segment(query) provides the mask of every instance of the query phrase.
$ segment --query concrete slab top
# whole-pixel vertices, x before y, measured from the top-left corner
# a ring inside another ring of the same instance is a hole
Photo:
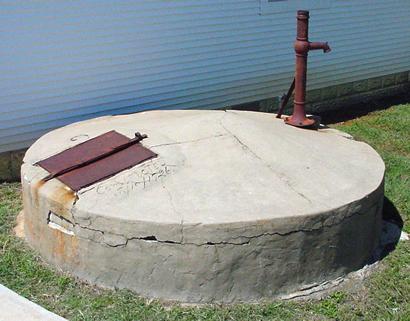
[[[71,213],[85,224],[104,225],[106,229],[116,230],[114,221],[123,222],[143,222],[148,234],[150,224],[162,226],[170,224],[176,228],[181,225],[188,226],[234,226],[268,224],[279,225],[286,221],[285,225],[300,224],[307,218],[320,214],[336,215],[341,207],[354,206],[355,202],[369,196],[382,185],[384,174],[384,163],[378,154],[367,144],[353,140],[347,135],[333,129],[305,130],[286,125],[272,114],[236,111],[153,111],[121,116],[109,116],[76,123],[53,131],[40,138],[28,151],[24,159],[22,174],[24,179],[34,184],[47,175],[46,171],[32,164],[110,130],[115,130],[130,137],[137,131],[149,135],[142,143],[158,154],[158,158],[153,159],[79,191]],[[67,190],[62,183],[55,179],[44,184],[39,192],[58,201]]]

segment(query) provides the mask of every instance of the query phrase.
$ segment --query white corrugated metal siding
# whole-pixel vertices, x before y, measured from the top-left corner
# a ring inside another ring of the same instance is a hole
[[[26,147],[44,132],[68,123],[105,114],[125,113],[158,108],[218,108],[277,96],[287,88],[293,76],[294,53],[292,47],[295,34],[295,8],[311,9],[311,40],[329,41],[333,49],[332,54],[312,53],[310,60],[309,85],[311,89],[403,71],[410,70],[410,21],[410,0],[361,0],[343,1],[320,0],[285,1],[290,6],[284,7],[284,0],[276,3],[265,0],[168,0],[32,1],[0,1],[0,152]]]

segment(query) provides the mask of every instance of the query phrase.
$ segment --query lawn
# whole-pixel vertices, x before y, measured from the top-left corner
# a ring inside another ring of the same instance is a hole
[[[0,283],[10,288],[31,300],[70,320],[113,320],[117,321],[148,320],[337,320],[410,320],[410,242],[400,242],[395,250],[384,259],[373,274],[355,291],[338,291],[331,293],[326,299],[301,302],[275,302],[257,305],[186,307],[166,305],[156,301],[147,301],[138,297],[127,291],[116,291],[96,289],[80,282],[46,265],[24,242],[13,235],[12,229],[15,224],[16,215],[22,208],[19,183],[12,184],[0,184]],[[395,106],[334,126],[351,134],[358,140],[365,141],[374,147],[384,159],[387,168],[386,181],[386,196],[398,210],[404,222],[404,230],[410,233],[410,104]]]

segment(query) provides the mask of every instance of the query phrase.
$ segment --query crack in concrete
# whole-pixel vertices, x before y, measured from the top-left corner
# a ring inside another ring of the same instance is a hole
[[[106,245],[113,248],[120,247],[126,247],[129,243],[129,242],[134,240],[148,242],[175,245],[182,245],[202,247],[203,246],[212,246],[227,245],[240,246],[249,245],[252,240],[267,236],[278,236],[283,237],[298,233],[310,233],[318,231],[324,228],[342,224],[345,221],[356,215],[365,215],[361,212],[354,212],[344,217],[337,222],[326,223],[326,219],[324,218],[319,226],[315,228],[291,230],[286,232],[267,232],[251,236],[237,236],[232,239],[246,239],[243,241],[234,242],[230,241],[206,242],[201,243],[185,242],[182,237],[181,241],[165,240],[159,240],[155,235],[142,236],[138,237],[136,236],[127,238],[125,236],[112,233],[109,234],[121,237],[126,238],[125,243],[114,244],[109,244],[103,241],[99,242],[95,240],[77,235],[77,237],[93,242]],[[84,226],[77,223],[72,224],[82,229],[89,230],[100,233],[104,236],[105,232],[101,230]],[[370,208],[380,205],[376,204]]]
[[[184,141],[178,142],[166,143],[155,145],[147,146],[150,148],[157,147],[175,145],[179,145],[181,144],[192,143],[207,140],[214,138],[229,136],[225,134],[216,134],[218,135],[214,135],[201,138],[193,140]]]
[[[312,200],[311,200],[305,195],[301,192],[297,190],[296,189],[289,180],[284,174],[276,173],[272,167],[270,165],[266,164],[268,168],[278,176],[282,181],[286,183],[286,184],[289,188],[307,201],[311,204],[313,204]]]
[[[74,199],[72,205],[73,208],[79,199],[79,197],[78,193],[74,192]]]
[[[264,165],[282,181],[286,183],[287,186],[294,192],[307,201],[311,204],[313,204],[312,200],[311,200],[305,195],[294,188],[294,187],[289,180],[289,179],[285,177],[285,174],[277,173],[272,167],[272,166],[268,164],[258,155],[247,145],[243,142],[232,132],[221,122],[223,122],[223,118],[220,119],[220,124],[225,130],[228,133],[242,146],[247,150],[256,158],[261,161],[263,165]]]
[[[184,240],[184,236],[183,227],[184,219],[183,214],[182,214],[178,211],[177,210],[175,205],[173,199],[171,192],[169,190],[165,185],[166,184],[162,184],[163,187],[166,191],[168,195],[170,202],[171,205],[174,212],[180,216],[181,216],[181,221],[180,225],[181,229],[180,234],[181,232],[181,244]]]

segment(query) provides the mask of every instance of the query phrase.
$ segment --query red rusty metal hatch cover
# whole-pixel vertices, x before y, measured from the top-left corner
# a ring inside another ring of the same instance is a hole
[[[135,138],[131,139],[115,131],[111,131],[91,139],[48,158],[35,163],[51,173],[44,180],[46,181],[54,178],[58,179],[69,187],[74,191],[76,191],[112,176],[126,169],[130,168],[158,155],[141,145],[139,142],[146,137],[137,133]]]

